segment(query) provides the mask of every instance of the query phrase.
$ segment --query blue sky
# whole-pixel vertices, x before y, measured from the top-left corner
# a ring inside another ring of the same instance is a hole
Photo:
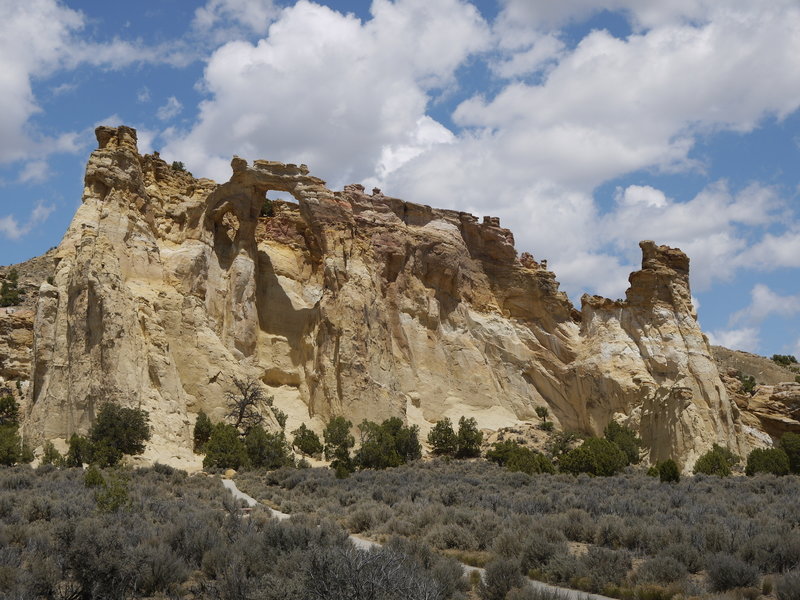
[[[227,180],[231,155],[306,163],[333,188],[356,181],[408,200],[497,216],[514,231],[518,249],[548,260],[563,287],[577,303],[583,291],[622,298],[628,273],[638,267],[640,238],[681,247],[692,259],[692,284],[701,323],[714,342],[763,354],[800,354],[800,202],[800,7],[796,1],[634,0],[389,0],[333,2],[253,0],[163,0],[132,5],[118,2],[31,0],[0,2],[0,74],[0,242],[3,265],[24,260],[58,244],[80,201],[83,171],[97,124],[136,126],[142,153],[158,149],[167,160],[182,160],[195,175]]]

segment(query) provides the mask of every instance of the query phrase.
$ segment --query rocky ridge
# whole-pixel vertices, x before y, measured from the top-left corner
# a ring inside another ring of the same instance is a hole
[[[745,352],[731,350],[717,346],[712,346],[713,354],[718,365],[722,380],[730,396],[741,412],[741,422],[756,432],[767,442],[789,432],[800,433],[800,381],[796,370],[782,366],[767,358]],[[746,392],[740,379],[741,375],[754,377],[756,384],[751,393]]]
[[[441,417],[475,416],[482,428],[496,429],[534,421],[536,406],[547,406],[558,428],[597,433],[613,418],[638,429],[652,461],[676,457],[686,469],[716,441],[740,453],[768,442],[742,420],[719,376],[710,348],[697,323],[689,291],[689,259],[678,250],[642,241],[642,269],[632,274],[624,302],[585,295],[579,312],[560,289],[553,273],[527,253],[517,257],[512,234],[495,219],[413,204],[353,185],[334,193],[304,166],[234,157],[230,182],[220,184],[174,169],[156,155],[139,156],[134,129],[99,127],[97,148],[88,161],[82,205],[53,256],[54,277],[39,288],[25,410],[25,433],[34,440],[63,439],[89,428],[99,403],[110,399],[149,410],[155,434],[145,458],[185,465],[198,462],[191,452],[191,428],[199,409],[221,420],[233,378],[256,378],[289,416],[288,431],[305,422],[318,430],[331,415],[343,414],[355,422],[399,415],[425,432]],[[273,202],[273,216],[260,216],[268,191],[289,192],[298,202]]]

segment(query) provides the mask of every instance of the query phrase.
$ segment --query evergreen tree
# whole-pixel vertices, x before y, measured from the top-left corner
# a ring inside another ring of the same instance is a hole
[[[353,437],[350,433],[352,423],[343,417],[339,416],[331,420],[326,426],[323,432],[325,458],[332,461],[330,467],[335,471],[337,478],[342,478],[346,477],[355,470],[355,465],[350,454],[350,449],[355,445],[355,441]]]
[[[597,438],[587,438],[582,445],[568,452],[559,459],[559,466],[562,471],[574,474],[585,473],[597,476],[608,476],[616,474],[624,468],[627,463],[627,458],[623,451],[615,444],[605,439]]]
[[[323,431],[324,447],[324,453],[326,460],[331,460],[338,454],[341,459],[343,451],[349,455],[349,451],[355,444],[355,440],[350,433],[352,423],[340,415],[330,420]]]
[[[84,483],[85,487],[101,487],[107,485],[99,469],[94,465],[90,465],[88,469],[84,472]]]
[[[781,437],[780,444],[780,448],[786,453],[789,460],[790,468],[791,472],[795,474],[800,474],[800,434],[788,432]]]
[[[0,427],[0,465],[7,466],[12,466],[22,461],[22,443],[18,431],[17,425],[5,425]]]
[[[64,459],[50,440],[44,442],[41,464],[45,465],[62,466],[64,463]]]
[[[492,448],[486,454],[486,458],[506,468],[511,471],[518,471],[526,473],[530,475],[541,473],[555,473],[555,468],[552,462],[542,454],[519,444],[511,440],[494,443]]]
[[[427,440],[431,447],[433,454],[443,456],[451,456],[455,455],[458,449],[458,438],[454,430],[450,419],[445,417],[437,422],[428,434]]]
[[[467,418],[462,416],[459,421],[459,429],[457,435],[457,446],[456,457],[461,458],[470,458],[480,456],[480,449],[483,438],[483,434],[478,430],[476,418]]]
[[[674,460],[670,459],[662,462],[657,465],[658,474],[661,482],[678,483],[680,480],[680,470]]]
[[[1,397],[0,398],[0,427],[12,425],[17,426],[19,423],[19,406],[15,399],[10,394],[10,390],[6,387],[7,394]]]
[[[16,269],[11,269],[0,286],[0,306],[5,307],[18,305],[21,301],[21,293],[18,287],[18,274]]]
[[[273,406],[271,409],[273,415],[281,430],[285,430],[286,424],[288,418],[287,414],[278,408]]]
[[[198,453],[202,453],[205,445],[209,440],[213,430],[213,425],[209,417],[201,410],[197,415],[197,418],[195,423],[193,432],[194,452]]]
[[[271,470],[294,464],[288,444],[282,431],[276,434],[266,432],[262,426],[255,426],[250,429],[244,441],[247,452],[249,464],[252,468],[261,468]]]
[[[21,463],[27,463],[33,461],[33,455],[31,451],[22,441],[19,434],[19,407],[16,400],[8,393],[0,399],[0,465],[11,466]]]
[[[604,431],[604,437],[619,447],[626,456],[626,465],[637,464],[640,462],[640,450],[642,446],[642,440],[638,437],[633,429],[621,425],[612,420],[606,427]]]
[[[365,420],[359,426],[361,437],[361,445],[354,457],[355,463],[362,469],[369,468],[380,469],[399,466],[403,462],[396,450],[394,440],[389,430],[380,426],[376,423]]]
[[[293,446],[303,453],[310,456],[321,454],[323,451],[323,446],[317,434],[303,423],[300,427],[292,432],[293,438]]]
[[[739,458],[728,449],[713,443],[712,449],[707,452],[698,459],[694,466],[693,473],[698,474],[715,475],[721,477],[726,477],[731,475],[731,468],[739,462]]]
[[[745,470],[746,475],[751,476],[757,473],[770,473],[778,476],[787,475],[790,471],[790,463],[787,455],[781,448],[756,448],[748,455]]]
[[[92,442],[86,437],[73,433],[68,442],[68,451],[64,461],[67,467],[81,467],[92,462]]]
[[[92,460],[103,466],[113,466],[120,460],[123,454],[135,455],[143,453],[147,442],[150,438],[151,434],[146,411],[140,409],[124,408],[113,402],[108,402],[100,408],[95,421],[89,432],[89,438],[92,443]]]
[[[418,438],[418,426],[406,427],[400,418],[394,417],[384,421],[380,425],[366,420],[359,426],[361,434],[361,445],[355,456],[355,462],[361,468],[369,468],[380,469],[397,466],[421,458],[421,448]]]
[[[225,423],[217,423],[213,428],[211,436],[205,446],[205,456],[203,463],[203,468],[238,469],[249,466],[249,458],[247,449],[239,434],[238,429],[233,425]]]

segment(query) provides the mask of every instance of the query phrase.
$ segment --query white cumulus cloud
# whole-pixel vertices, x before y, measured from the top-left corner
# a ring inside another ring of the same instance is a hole
[[[10,162],[57,151],[72,151],[76,148],[72,143],[77,133],[63,133],[52,138],[36,134],[30,126],[30,118],[42,111],[33,92],[32,81],[37,78],[44,78],[60,70],[71,69],[83,64],[105,68],[120,69],[136,63],[148,62],[184,65],[193,59],[194,53],[186,50],[181,43],[171,42],[158,46],[147,46],[137,41],[132,42],[116,38],[109,42],[97,43],[80,36],[88,20],[85,14],[70,8],[55,0],[28,0],[24,2],[0,1],[0,88],[3,92],[0,96],[0,163]],[[53,90],[54,94],[67,91],[71,84],[65,84]]]
[[[47,205],[42,202],[37,202],[24,224],[20,224],[14,215],[7,215],[0,218],[0,232],[6,237],[13,240],[19,239],[31,232],[38,226],[45,222],[55,208],[53,205]]]
[[[48,176],[48,163],[44,160],[34,160],[25,164],[19,175],[19,181],[23,183],[37,183],[45,180]]]
[[[189,132],[177,132],[163,150],[165,155],[180,157],[195,172],[226,180],[230,174],[229,161],[234,153],[251,158],[266,157],[310,165],[315,172],[337,185],[389,172],[431,146],[451,140],[449,133],[425,113],[433,93],[455,83],[455,71],[469,55],[489,45],[489,29],[474,6],[460,0],[443,0],[434,4],[423,0],[374,1],[371,20],[366,21],[302,0],[282,11],[258,44],[235,40],[214,51],[205,70],[204,84],[211,97],[201,105],[199,120]]]
[[[162,121],[166,121],[171,119],[178,115],[183,109],[182,103],[174,96],[170,96],[165,103],[157,109],[156,114],[157,118]]]
[[[279,13],[279,9],[272,0],[209,0],[206,4],[195,11],[192,25],[200,33],[206,36],[210,35],[218,43],[242,37],[248,33],[265,33],[269,24]]]
[[[780,295],[763,284],[756,284],[751,291],[751,304],[743,310],[734,313],[731,318],[732,324],[744,321],[752,323],[760,323],[772,315],[776,315],[788,318],[800,313],[800,295]]]
[[[760,341],[758,328],[754,327],[745,327],[743,328],[737,328],[718,330],[708,332],[709,341],[713,344],[723,346],[727,348],[753,353],[757,353]]]

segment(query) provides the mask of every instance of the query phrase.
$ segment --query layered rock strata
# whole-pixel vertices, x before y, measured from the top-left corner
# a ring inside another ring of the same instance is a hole
[[[139,156],[133,129],[100,127],[97,131],[98,146],[87,166],[83,202],[56,253],[56,276],[40,287],[26,424],[28,435],[62,439],[88,428],[100,403],[110,399],[149,410],[156,434],[149,450],[161,460],[191,460],[191,427],[199,409],[221,420],[233,378],[255,378],[289,416],[289,431],[304,421],[318,429],[332,415],[343,414],[354,422],[400,416],[426,430],[441,417],[474,416],[482,427],[494,429],[534,420],[536,406],[547,406],[559,428],[599,433],[613,417],[639,429],[653,461],[673,457],[688,466],[715,441],[743,453],[753,441],[741,427],[694,315],[689,292],[688,259],[681,251],[643,241],[643,269],[632,274],[625,302],[585,296],[578,312],[559,288],[554,274],[527,254],[517,257],[512,234],[495,219],[413,204],[353,185],[333,193],[303,165],[233,159],[231,180],[221,185],[172,168],[156,155]],[[260,216],[270,190],[290,193],[298,203],[273,201],[271,216]]]

